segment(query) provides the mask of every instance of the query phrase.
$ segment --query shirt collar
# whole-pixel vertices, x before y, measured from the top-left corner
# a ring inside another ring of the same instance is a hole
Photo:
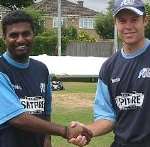
[[[136,57],[140,55],[145,52],[150,44],[150,40],[146,39],[145,38],[144,47],[145,48],[141,48],[132,53],[126,53],[123,51],[123,47],[121,50],[121,53],[123,57],[127,59],[131,59]]]
[[[3,55],[3,56],[8,63],[18,68],[22,68],[22,69],[30,67],[29,66],[30,59],[27,59],[29,60],[25,63],[20,63],[16,61],[13,59],[12,58],[10,53],[8,52],[10,51],[6,51]]]

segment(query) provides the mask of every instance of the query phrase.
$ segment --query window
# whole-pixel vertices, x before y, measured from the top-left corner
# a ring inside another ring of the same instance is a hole
[[[79,21],[79,28],[90,29],[94,29],[94,23],[95,23],[93,18],[80,18]]]
[[[54,17],[53,20],[53,28],[57,28],[58,26],[58,17]],[[61,18],[61,26],[65,25],[64,24],[64,18]]]

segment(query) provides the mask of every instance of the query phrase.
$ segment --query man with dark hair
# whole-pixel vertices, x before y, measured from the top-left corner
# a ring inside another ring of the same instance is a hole
[[[67,127],[53,123],[48,121],[50,119],[51,107],[51,94],[50,79],[48,70],[46,66],[42,63],[38,61],[28,58],[31,52],[34,33],[33,21],[31,17],[23,11],[18,10],[12,12],[3,18],[2,23],[3,38],[4,38],[6,44],[7,50],[0,58],[0,105],[0,147],[50,147],[52,143],[48,142],[48,135],[54,135],[61,136],[64,138],[69,139],[76,136],[77,132],[85,136],[90,139],[91,133],[88,129],[84,128],[73,128]]]
[[[25,13],[23,12],[25,11],[18,10],[16,11],[12,11],[14,12],[9,13],[3,18],[2,23],[2,30],[4,35],[5,35],[7,27],[7,25],[9,25],[20,22],[26,22],[30,23],[33,33],[34,31],[34,23],[32,18],[29,14]]]
[[[145,12],[144,4],[142,0],[115,0],[113,12],[116,27],[118,31],[119,36],[122,41],[122,49],[117,52],[113,55],[105,62],[101,68],[99,75],[95,100],[94,108],[94,112],[95,122],[86,127],[91,130],[94,136],[99,136],[107,133],[113,130],[115,135],[113,145],[112,143],[111,147],[150,147],[150,113],[149,115],[150,109],[150,59],[150,40],[145,38],[145,27],[147,24],[147,18]],[[85,145],[85,139],[80,135],[75,139],[71,139],[70,142],[80,145]],[[71,125],[79,125],[81,124],[75,123]]]

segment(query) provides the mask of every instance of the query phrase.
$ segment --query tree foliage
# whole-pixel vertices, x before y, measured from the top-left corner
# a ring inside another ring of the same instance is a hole
[[[114,35],[114,24],[113,17],[111,11],[108,11],[108,12],[104,14],[105,13],[99,13],[96,17],[95,23],[96,21],[95,27],[96,31],[100,38],[105,39],[113,39]]]
[[[77,29],[75,28],[76,27],[70,26],[66,28],[64,27],[62,27],[62,36],[66,37],[70,40],[77,40],[78,34]]]
[[[78,39],[79,41],[88,42],[96,42],[96,39],[92,37],[88,36],[90,35],[88,34],[84,31],[80,31],[82,32],[79,32]]]
[[[104,13],[102,12],[97,15],[95,21],[95,27],[96,31],[100,38],[105,39],[113,39],[114,37],[114,22],[112,13],[113,9],[114,0],[109,0],[108,5],[107,11]]]
[[[55,52],[57,44],[57,36],[55,32],[53,31],[46,31],[48,32],[43,32],[43,33],[35,37],[34,40],[32,52],[32,55],[46,54],[49,55],[55,55]]]
[[[29,6],[32,4],[33,4],[34,0],[0,0],[0,5],[2,5],[9,8],[13,10],[19,8],[21,8]]]
[[[63,38],[68,42],[74,40],[79,41],[92,42],[96,42],[96,39],[92,37],[87,33],[84,31],[80,31],[78,32],[76,28],[74,26],[70,26],[66,28],[64,26],[62,29],[62,40]]]
[[[35,37],[32,51],[32,55],[46,54],[49,55],[57,55],[58,50],[57,49],[57,39],[58,41],[57,37],[58,33],[57,35],[57,30],[53,29],[49,30],[48,30],[40,34]],[[67,36],[63,36],[62,34],[61,45],[62,45],[61,48],[62,48],[61,53],[63,55],[65,54],[65,50],[69,41],[68,37]]]
[[[34,26],[35,30],[33,31],[35,31],[35,35],[39,35],[38,34],[43,32],[44,30],[44,16],[43,18],[44,13],[39,10],[35,9],[31,7],[26,7],[28,8],[24,8],[24,12],[25,11],[30,15],[32,16],[34,22]]]
[[[150,3],[146,3],[145,5],[147,17],[148,17],[148,23],[145,30],[145,36],[150,39]]]
[[[108,2],[108,6],[107,11],[111,11],[111,13],[113,9],[113,5],[115,0],[109,0]]]

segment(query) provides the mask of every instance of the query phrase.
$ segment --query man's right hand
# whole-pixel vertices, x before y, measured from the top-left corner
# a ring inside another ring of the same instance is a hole
[[[93,136],[92,132],[87,128],[86,127],[85,125],[78,122],[72,122],[68,128],[69,131],[68,136],[69,134],[68,141],[68,142],[79,146],[83,146],[89,144],[90,141]]]

